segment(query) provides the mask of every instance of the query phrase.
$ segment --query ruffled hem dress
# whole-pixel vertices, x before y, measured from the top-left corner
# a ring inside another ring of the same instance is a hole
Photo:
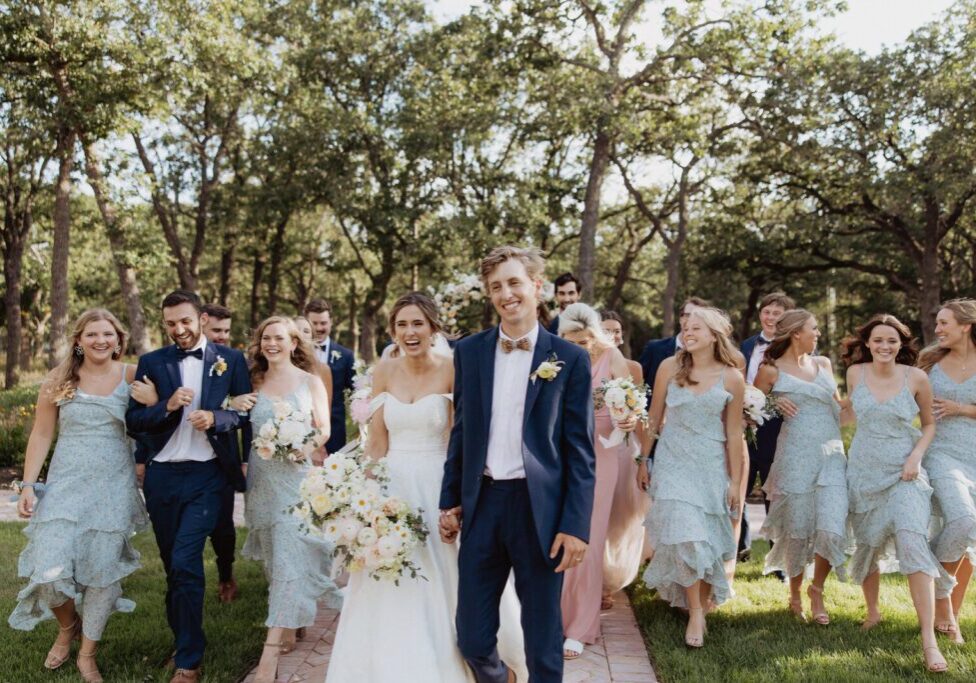
[[[136,482],[133,451],[125,430],[125,414],[130,393],[123,373],[122,381],[109,396],[90,395],[78,389],[72,398],[59,403],[58,437],[43,493],[24,532],[29,542],[19,557],[18,574],[29,581],[17,596],[18,602],[7,623],[15,629],[30,630],[42,620],[55,618],[51,609],[73,599],[83,622],[84,636],[99,641],[110,614],[117,612],[132,612],[136,603],[122,597],[121,580],[140,568],[140,555],[130,542],[135,533],[148,527],[148,518]]]
[[[865,384],[863,376],[851,396],[857,419],[857,429],[851,445],[848,465],[849,523],[855,546],[848,567],[851,580],[861,584],[872,572],[909,574],[922,572],[934,578],[937,598],[947,597],[956,580],[945,571],[931,550],[928,539],[932,491],[926,471],[922,468],[917,479],[903,482],[901,475],[904,463],[921,434],[912,424],[919,408],[907,384],[907,367],[906,380],[900,392],[888,400],[879,403]]]
[[[719,606],[733,595],[725,573],[724,563],[735,557],[736,547],[726,496],[729,483],[726,460],[726,437],[722,415],[731,396],[724,388],[724,377],[698,396],[689,388],[670,383],[666,403],[666,421],[656,448],[649,492],[652,502],[645,524],[654,554],[643,574],[644,583],[672,606],[687,608],[685,590],[700,579],[712,586],[712,601]]]
[[[847,465],[839,422],[839,407],[834,399],[836,384],[827,371],[821,367],[813,381],[807,381],[784,372],[780,373],[772,392],[793,401],[799,409],[796,416],[784,419],[770,473],[764,488],[771,505],[760,534],[774,543],[765,560],[764,574],[779,571],[790,577],[803,574],[819,554],[831,564],[840,578],[844,578],[848,546],[846,536],[848,506]]]
[[[331,578],[333,546],[321,538],[303,531],[300,521],[290,510],[300,499],[300,486],[311,465],[307,463],[294,463],[277,460],[263,460],[252,450],[248,467],[248,485],[245,497],[245,522],[249,532],[242,551],[242,556],[262,563],[269,585],[269,609],[265,626],[294,629],[313,625],[318,601],[324,599],[329,607],[341,607],[341,594]],[[260,393],[257,402],[251,412],[251,420],[255,434],[274,414],[274,400]],[[311,414],[311,395],[307,382],[283,399],[300,410]]]

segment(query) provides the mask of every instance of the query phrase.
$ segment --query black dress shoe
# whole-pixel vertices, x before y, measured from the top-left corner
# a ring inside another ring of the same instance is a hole
[[[739,551],[737,555],[737,559],[739,563],[748,563],[751,559],[751,550],[747,548]]]

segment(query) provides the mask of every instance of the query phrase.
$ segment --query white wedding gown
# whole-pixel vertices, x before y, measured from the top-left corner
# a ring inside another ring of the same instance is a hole
[[[384,421],[389,434],[388,463],[390,493],[421,509],[430,533],[426,543],[415,551],[414,560],[427,580],[402,578],[397,586],[391,581],[376,581],[363,572],[350,575],[326,678],[327,683],[474,683],[474,677],[457,649],[455,620],[458,586],[458,545],[441,543],[438,534],[439,500],[447,443],[450,395],[430,394],[408,405],[385,392],[373,400],[384,406]],[[511,579],[502,600],[498,648],[501,659],[515,670],[519,681],[528,681],[517,601]]]

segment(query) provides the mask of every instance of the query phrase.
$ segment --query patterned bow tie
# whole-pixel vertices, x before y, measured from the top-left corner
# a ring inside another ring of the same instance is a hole
[[[181,348],[177,348],[176,353],[178,360],[182,361],[184,359],[189,356],[192,356],[200,360],[204,359],[203,358],[203,349],[199,348],[188,351]]]
[[[526,336],[515,341],[502,338],[501,340],[501,347],[504,353],[510,353],[516,349],[524,351],[531,351],[531,342]]]

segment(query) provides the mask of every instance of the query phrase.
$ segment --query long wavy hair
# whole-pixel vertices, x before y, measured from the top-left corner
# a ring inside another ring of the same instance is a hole
[[[874,328],[880,325],[886,325],[895,329],[899,336],[901,343],[901,347],[896,355],[895,363],[907,365],[914,365],[918,357],[917,344],[908,327],[891,314],[877,314],[856,330],[854,335],[846,338],[842,341],[843,352],[841,361],[848,367],[856,364],[872,362],[873,358],[867,345]]]
[[[260,323],[254,332],[248,350],[248,358],[252,383],[255,388],[262,383],[269,366],[267,359],[261,351],[261,339],[266,328],[274,324],[284,324],[290,339],[298,343],[291,353],[291,361],[293,365],[311,374],[316,374],[317,370],[316,361],[312,347],[303,337],[292,319],[284,316],[271,316]]]
[[[941,305],[940,309],[945,309],[950,311],[958,324],[963,325],[969,324],[972,326],[970,332],[970,341],[976,345],[976,299],[958,298],[947,301]],[[949,349],[941,347],[936,343],[923,349],[919,354],[917,365],[927,373],[949,353]]]
[[[777,321],[775,334],[773,339],[767,347],[762,358],[762,363],[775,367],[777,359],[783,356],[791,346],[794,334],[802,330],[807,321],[813,318],[813,314],[804,309],[793,309],[785,312]]]
[[[738,356],[737,352],[731,340],[732,328],[731,322],[725,313],[719,309],[711,307],[696,307],[691,313],[689,317],[698,317],[716,338],[713,344],[713,355],[714,359],[725,366],[734,368],[738,367],[736,360]],[[699,384],[690,377],[693,367],[693,355],[683,348],[678,350],[676,357],[677,372],[674,377],[675,382],[680,386],[686,386]]]
[[[84,361],[84,356],[77,354],[76,349],[80,347],[80,340],[85,329],[90,323],[100,321],[108,321],[113,327],[118,337],[117,349],[112,354],[112,359],[117,360],[125,353],[128,337],[128,332],[118,319],[109,310],[98,308],[85,310],[74,322],[68,356],[55,367],[48,382],[46,391],[52,402],[56,403],[60,401],[73,398],[80,379],[79,370]]]

